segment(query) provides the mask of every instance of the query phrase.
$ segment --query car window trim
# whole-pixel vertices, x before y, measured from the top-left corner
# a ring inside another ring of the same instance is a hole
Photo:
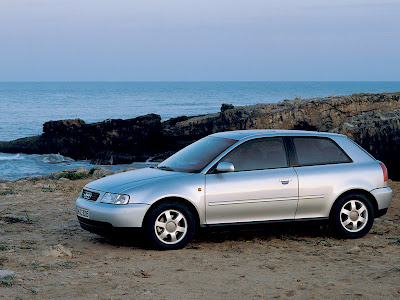
[[[336,141],[328,137],[316,136],[288,136],[286,137],[288,140],[288,144],[290,148],[291,155],[293,155],[293,163],[292,167],[314,166],[329,165],[333,165],[347,163],[352,163],[354,162],[351,158],[339,145]],[[348,159],[348,161],[338,162],[315,163],[311,164],[299,164],[298,162],[298,158],[296,148],[293,139],[295,138],[303,138],[308,139],[312,138],[317,139],[328,139],[336,145],[339,149]]]
[[[283,136],[287,153],[287,156],[290,168],[296,165],[297,165],[297,157],[295,149],[292,138],[291,136]]]

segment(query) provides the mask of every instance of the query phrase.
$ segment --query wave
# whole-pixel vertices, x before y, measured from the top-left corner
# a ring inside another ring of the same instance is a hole
[[[62,156],[63,155],[57,154],[49,154],[47,155],[42,155],[42,161],[45,163],[53,164],[62,163],[70,163],[74,162],[74,160],[70,158]]]
[[[0,156],[0,161],[16,160],[22,160],[26,158],[22,156],[19,154],[15,154],[17,155],[9,156],[11,155]]]
[[[61,156],[63,155],[57,154],[17,154],[13,155],[13,154],[0,153],[0,161],[4,161],[4,162],[8,161],[29,160],[37,161],[38,162],[50,164],[67,163],[71,163],[75,162],[72,158]]]

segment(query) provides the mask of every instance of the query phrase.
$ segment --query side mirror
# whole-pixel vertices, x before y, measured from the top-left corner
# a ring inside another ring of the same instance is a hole
[[[234,170],[234,165],[232,163],[226,162],[222,162],[218,164],[216,169],[218,173],[219,172],[222,173],[229,172],[233,172]]]

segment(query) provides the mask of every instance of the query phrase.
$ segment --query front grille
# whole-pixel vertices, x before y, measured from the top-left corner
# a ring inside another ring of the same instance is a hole
[[[96,192],[91,191],[84,189],[82,191],[81,197],[86,200],[91,201],[96,201],[98,198],[100,194]]]

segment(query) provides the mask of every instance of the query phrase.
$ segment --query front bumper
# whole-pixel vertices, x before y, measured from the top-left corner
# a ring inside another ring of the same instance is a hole
[[[79,222],[82,229],[86,230],[90,232],[103,235],[108,235],[113,233],[114,227],[110,224],[105,222],[101,222],[92,220],[77,216]]]
[[[144,217],[149,207],[147,204],[131,204],[121,205],[107,204],[105,203],[88,201],[79,197],[76,201],[76,206],[84,209],[89,210],[89,218],[85,218],[79,217],[80,224],[85,223],[93,225],[95,227],[103,227],[105,226],[109,228],[115,227],[130,228],[138,228],[142,227]]]
[[[377,202],[378,206],[378,210],[380,211],[388,208],[392,199],[392,190],[388,187],[384,187],[386,188],[379,188],[371,191],[372,194],[375,198]]]

